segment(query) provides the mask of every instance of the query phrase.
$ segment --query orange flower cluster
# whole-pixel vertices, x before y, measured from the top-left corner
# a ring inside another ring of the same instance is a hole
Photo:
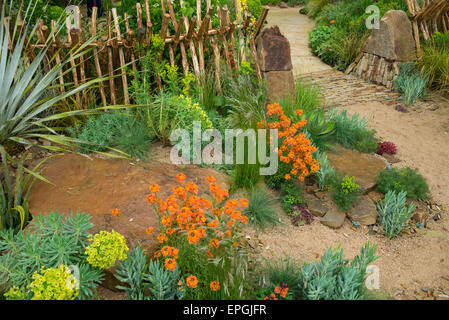
[[[267,105],[267,117],[275,116],[279,117],[279,121],[273,122],[260,121],[257,125],[261,128],[279,129],[278,136],[282,140],[282,144],[277,152],[280,156],[280,161],[287,163],[292,163],[293,167],[290,173],[285,175],[285,180],[290,180],[292,175],[294,176],[298,176],[302,182],[309,174],[317,172],[319,169],[319,164],[316,160],[312,158],[312,153],[316,151],[316,147],[312,146],[303,132],[298,132],[298,130],[307,125],[307,120],[302,120],[294,123],[284,114],[283,109],[278,103]],[[302,116],[302,110],[297,109],[295,113],[299,116]]]
[[[281,298],[285,298],[286,297],[289,290],[289,286],[286,284],[282,282],[281,282],[279,286],[278,286],[274,289],[274,293],[270,294],[270,296],[265,297],[264,300],[278,300],[278,298],[276,296],[276,294],[280,296]]]
[[[220,285],[218,281],[211,281],[210,285],[210,289],[213,291],[218,291],[220,289]]]
[[[210,176],[205,179],[209,187],[210,197],[198,195],[199,189],[195,183],[186,181],[186,176],[182,173],[176,174],[176,179],[179,184],[174,187],[171,194],[164,200],[158,196],[160,189],[159,185],[153,183],[149,188],[150,192],[146,197],[146,201],[152,204],[155,210],[159,214],[160,230],[157,239],[163,246],[161,250],[155,253],[156,257],[165,257],[165,268],[172,271],[176,270],[178,256],[182,256],[177,248],[169,245],[179,244],[179,241],[185,241],[190,245],[204,245],[204,251],[208,257],[212,258],[219,253],[223,244],[231,246],[234,241],[232,237],[234,228],[237,223],[247,224],[248,218],[241,213],[248,205],[248,199],[228,200],[229,192],[220,188],[214,177]],[[196,288],[199,279],[192,275],[187,278],[187,287]],[[210,285],[211,290],[216,291],[221,287],[218,282],[214,281]],[[147,228],[147,233],[151,234],[153,227]]]

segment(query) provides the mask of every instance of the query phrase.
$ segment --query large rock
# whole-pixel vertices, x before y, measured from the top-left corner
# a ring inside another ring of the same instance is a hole
[[[380,29],[373,29],[371,34],[364,46],[363,52],[372,54],[391,60],[402,62],[407,62],[416,59],[416,47],[412,31],[412,25],[405,12],[401,10],[390,10],[384,15],[380,21]]]
[[[346,215],[345,213],[337,210],[330,210],[325,214],[323,218],[321,218],[320,222],[325,225],[332,228],[340,228],[344,223]]]
[[[263,72],[263,74],[266,84],[268,92],[268,102],[270,103],[279,102],[281,98],[285,97],[294,93],[295,91],[293,72],[291,71],[277,71]]]
[[[368,196],[361,196],[356,202],[353,207],[349,210],[347,214],[349,218],[353,221],[359,222],[362,225],[371,225],[376,223],[377,219],[376,206]]]
[[[336,147],[334,152],[328,152],[327,154],[330,164],[338,171],[342,172],[348,176],[355,176],[355,181],[363,190],[371,190],[376,184],[376,178],[380,171],[384,170],[386,166],[384,161],[372,154],[363,154],[357,151],[343,148],[341,147]]]
[[[278,26],[264,29],[258,37],[257,40],[257,49],[259,61],[261,67],[261,71],[265,72],[274,71],[289,71],[293,69],[291,59],[290,45],[288,40],[281,32]]]
[[[39,181],[36,182],[32,189],[29,200],[30,213],[34,216],[51,212],[67,213],[81,211],[91,215],[94,226],[91,232],[95,233],[102,230],[109,231],[114,230],[124,235],[130,247],[139,244],[150,256],[159,244],[156,238],[159,232],[158,216],[150,204],[144,200],[149,191],[149,184],[156,183],[160,185],[160,196],[165,199],[177,183],[175,178],[176,174],[182,171],[187,177],[187,181],[192,181],[198,184],[200,193],[209,189],[204,177],[211,175],[216,177],[219,184],[222,188],[226,188],[225,176],[209,168],[199,168],[195,166],[185,166],[182,170],[176,165],[154,161],[149,164],[132,165],[129,161],[117,159],[102,159],[94,157],[90,159],[79,155],[70,154],[51,159],[45,165],[43,176],[51,181],[55,186]],[[117,216],[112,216],[111,212],[115,207],[121,211]],[[146,227],[155,227],[151,236],[146,233]]]

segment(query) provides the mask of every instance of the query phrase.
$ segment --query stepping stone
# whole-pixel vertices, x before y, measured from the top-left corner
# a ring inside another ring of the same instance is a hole
[[[347,214],[349,218],[353,221],[357,221],[362,225],[371,225],[376,223],[377,221],[376,205],[372,201],[369,196],[361,196],[356,202],[353,207],[349,210]]]
[[[332,228],[340,228],[344,223],[346,215],[344,212],[339,211],[335,210],[330,210],[332,211],[327,212],[320,222],[325,225]]]
[[[367,195],[375,204],[380,200],[384,198],[384,194],[381,193],[377,191],[369,191]]]
[[[313,200],[307,202],[307,205],[309,210],[314,216],[319,217],[323,217],[329,210],[329,208],[327,206],[323,205],[322,201],[321,201],[317,199],[313,199]]]
[[[355,181],[363,190],[369,190],[375,187],[378,174],[386,168],[384,161],[371,154],[363,154],[357,151],[335,146],[335,152],[328,152],[327,156],[330,163],[336,170],[342,172],[346,175],[355,177]]]

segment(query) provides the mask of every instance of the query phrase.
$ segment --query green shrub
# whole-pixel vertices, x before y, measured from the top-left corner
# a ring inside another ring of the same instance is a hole
[[[133,156],[142,160],[146,159],[149,145],[153,138],[143,122],[138,119],[133,113],[126,113],[106,112],[96,117],[90,117],[84,125],[79,125],[74,128],[67,129],[70,134],[77,139],[88,143],[79,143],[79,151],[83,153],[88,153],[92,151],[96,151],[101,152],[111,148],[116,148]]]
[[[299,285],[302,298],[306,300],[359,300],[363,299],[366,290],[364,284],[367,266],[378,258],[375,254],[377,246],[371,247],[368,242],[361,250],[360,256],[356,256],[352,261],[343,258],[343,250],[339,246],[335,251],[331,248],[321,256],[320,260],[312,263],[304,264],[300,271],[300,278]]]
[[[307,3],[308,14],[313,18],[314,18],[320,13],[323,8],[331,2],[331,0],[309,0],[308,5]]]
[[[401,192],[397,193],[394,191],[389,191],[385,196],[385,198],[377,203],[377,213],[379,217],[379,220],[384,229],[385,233],[388,238],[391,238],[399,235],[404,228],[407,221],[414,215],[414,211],[415,207],[412,202],[407,208],[406,204],[406,200],[407,192]]]
[[[262,5],[261,0],[247,0],[248,11],[250,12],[252,16],[253,16],[257,19],[259,18],[262,11]]]
[[[377,186],[377,190],[385,194],[390,191],[394,191],[397,193],[403,191],[407,193],[407,197],[411,199],[430,199],[429,189],[428,185],[425,179],[415,170],[408,167],[403,169],[395,168],[388,170],[384,170],[380,172],[376,180]]]
[[[4,254],[0,255],[0,286],[4,286],[8,289],[15,287],[24,289],[33,282],[33,273],[40,272],[42,268],[57,268],[61,263],[67,266],[76,265],[79,271],[79,294],[76,299],[89,299],[94,297],[96,288],[103,279],[102,270],[92,267],[87,261],[84,249],[88,244],[89,230],[93,225],[90,221],[91,217],[85,213],[80,213],[63,216],[55,212],[36,217],[31,221],[26,233],[21,230],[16,234],[11,230],[3,230],[0,234],[0,251]]]
[[[334,35],[335,29],[334,27],[326,25],[319,25],[310,32],[309,37],[309,43],[311,50],[312,48],[312,53],[319,57],[322,61],[328,64],[333,65],[337,61],[337,57],[335,52],[329,43]]]
[[[275,202],[277,198],[270,196],[268,192],[263,189],[259,188],[254,188],[251,193],[250,199],[248,207],[244,210],[243,214],[247,216],[249,222],[259,228],[263,229],[270,224],[279,223],[279,218],[276,211]]]
[[[395,79],[394,83],[397,90],[403,95],[406,105],[411,105],[415,103],[417,99],[423,96],[427,87],[428,79],[415,70],[414,70],[412,66],[408,64],[400,64],[400,72],[399,76]]]
[[[188,130],[190,133],[192,130],[194,121],[199,121],[203,130],[212,128],[212,124],[206,112],[200,107],[199,103],[194,101],[191,97],[182,95],[175,95],[161,92],[158,96],[154,97],[152,103],[145,108],[147,123],[149,130],[165,145],[169,145],[172,143],[170,140],[171,133],[176,129],[180,128]]]
[[[301,188],[298,184],[293,181],[289,180],[285,180],[281,187],[280,194],[281,192],[281,202],[283,210],[288,214],[286,215],[292,215],[292,210],[295,205],[304,205],[305,203],[302,196],[303,192]]]
[[[343,109],[339,114],[336,108],[333,108],[328,112],[329,120],[335,122],[335,126],[334,141],[346,147],[355,149],[361,152],[368,153],[375,152],[378,147],[378,141],[375,136],[375,131],[367,129],[367,119],[364,117],[359,120],[359,114],[355,113],[350,119],[347,115],[347,110]]]
[[[337,177],[336,176],[333,186],[331,194],[333,200],[336,204],[339,209],[344,211],[348,211],[352,206],[355,202],[360,194],[359,189],[359,185],[355,184],[354,177],[346,177],[342,179]]]
[[[279,162],[278,165],[278,169],[276,173],[272,175],[270,175],[264,176],[264,180],[267,186],[273,189],[279,190],[284,182],[286,181],[285,179],[285,175],[291,171],[292,167],[291,163],[289,164],[288,164],[284,162]]]

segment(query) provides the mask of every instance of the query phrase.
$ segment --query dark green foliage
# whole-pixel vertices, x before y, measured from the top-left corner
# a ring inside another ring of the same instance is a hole
[[[363,299],[366,291],[364,284],[367,266],[378,258],[375,254],[377,246],[371,247],[368,242],[361,250],[360,256],[356,256],[352,261],[343,258],[343,251],[340,246],[335,250],[331,248],[321,256],[320,260],[312,263],[305,264],[300,271],[300,277],[299,284],[301,297],[306,300],[359,300]]]
[[[267,186],[273,189],[279,190],[284,182],[286,181],[285,179],[285,175],[290,172],[292,168],[292,163],[288,164],[283,162],[279,162],[278,165],[278,169],[275,174],[271,175],[264,176],[264,180]]]
[[[397,193],[403,191],[407,193],[407,197],[411,199],[430,199],[429,187],[424,177],[415,170],[409,167],[399,169],[401,168],[394,168],[390,170],[385,170],[380,172],[376,180],[377,184],[377,190],[385,194],[389,191],[394,191]]]
[[[333,182],[331,194],[333,200],[336,204],[339,209],[344,211],[348,211],[356,201],[360,194],[359,186],[355,182],[353,177],[346,177],[342,178],[340,175],[336,175]]]
[[[84,125],[68,129],[70,134],[80,140],[87,142],[86,144],[79,144],[79,152],[88,153],[92,151],[104,151],[110,148],[116,148],[128,153],[132,156],[144,160],[147,155],[149,144],[153,139],[150,135],[146,125],[141,121],[132,113],[122,113],[106,112],[98,116],[89,118]]]
[[[303,191],[299,185],[293,181],[284,179],[285,181],[281,186],[281,201],[282,207],[287,214],[290,215],[292,214],[292,210],[295,205],[304,205],[305,203],[302,197]]]
[[[260,188],[254,188],[251,193],[250,199],[248,207],[244,210],[243,214],[247,216],[249,222],[259,228],[263,229],[270,224],[279,223],[279,218],[276,211],[275,202],[278,199],[273,197],[265,190]]]
[[[348,148],[355,149],[364,153],[371,153],[376,151],[378,147],[378,140],[375,136],[375,131],[367,128],[367,119],[364,117],[359,120],[359,114],[355,113],[350,119],[347,115],[347,110],[343,109],[338,113],[337,109],[333,108],[328,112],[329,119],[335,123],[334,141]]]
[[[80,213],[63,216],[55,212],[40,216],[31,221],[27,233],[21,230],[15,235],[12,230],[1,231],[0,236],[0,249],[3,253],[0,257],[0,285],[4,285],[8,288],[15,286],[21,287],[27,285],[32,281],[31,277],[35,271],[40,272],[41,267],[51,268],[58,267],[61,262],[68,266],[73,265],[78,267],[80,274],[80,292],[77,299],[89,299],[94,297],[96,288],[103,278],[102,271],[91,266],[87,263],[84,249],[88,244],[88,231],[93,225],[90,221],[90,216],[85,213]]]

